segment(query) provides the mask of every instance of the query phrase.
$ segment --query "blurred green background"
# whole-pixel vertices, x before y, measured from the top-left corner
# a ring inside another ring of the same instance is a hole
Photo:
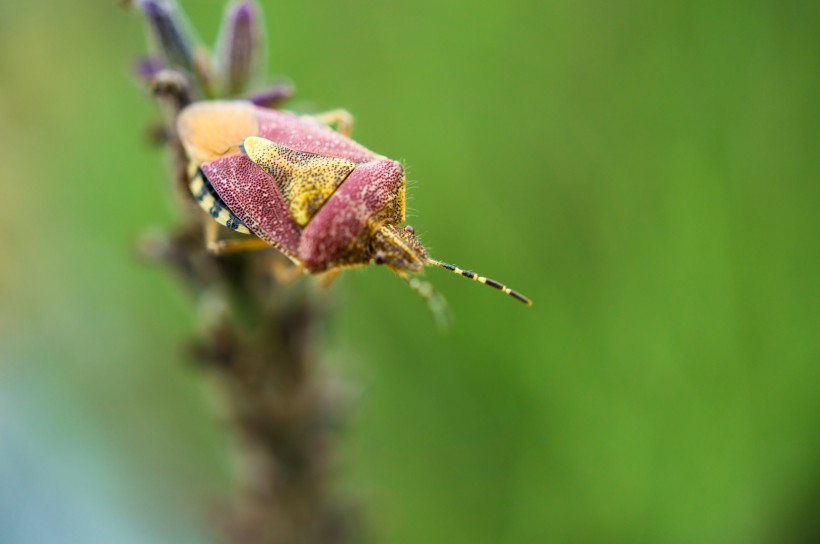
[[[265,2],[271,71],[294,79],[300,104],[322,109],[345,107],[357,116],[356,139],[386,155],[406,161],[411,180],[412,223],[434,255],[504,281],[535,299],[531,309],[439,270],[426,273],[452,305],[456,327],[440,335],[422,302],[401,282],[380,268],[346,273],[330,292],[339,310],[327,344],[343,375],[363,389],[341,449],[341,484],[365,502],[377,541],[393,543],[651,542],[672,543],[820,542],[820,344],[818,332],[820,129],[820,5],[809,1],[679,1],[339,2]],[[3,249],[0,271],[0,543],[189,543],[213,541],[202,513],[221,504],[236,471],[229,436],[214,407],[215,392],[205,376],[181,362],[182,347],[197,327],[194,305],[174,277],[135,259],[134,240],[147,229],[175,225],[164,155],[147,144],[146,126],[159,115],[150,100],[134,86],[127,67],[145,48],[142,21],[108,1],[0,1],[0,147]],[[182,2],[206,42],[216,36],[222,1]]]

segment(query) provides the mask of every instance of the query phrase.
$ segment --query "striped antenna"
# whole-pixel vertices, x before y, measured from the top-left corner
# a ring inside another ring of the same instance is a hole
[[[433,259],[427,258],[428,263],[447,270],[464,277],[494,288],[499,290],[521,302],[529,306],[532,306],[532,301],[523,295],[494,280],[478,275],[470,271],[463,270],[453,265],[445,263]]]

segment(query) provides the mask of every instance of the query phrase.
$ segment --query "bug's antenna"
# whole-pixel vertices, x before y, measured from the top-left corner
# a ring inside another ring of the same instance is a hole
[[[445,329],[449,327],[451,323],[451,317],[445,300],[442,295],[435,291],[431,284],[414,277],[410,277],[404,270],[391,267],[391,270],[408,283],[411,288],[424,298],[427,302],[428,306],[440,328]]]
[[[445,263],[433,259],[427,258],[428,263],[447,270],[464,277],[494,288],[499,290],[521,302],[528,306],[532,306],[532,301],[523,295],[494,280],[476,274],[470,271],[461,269],[453,265]]]

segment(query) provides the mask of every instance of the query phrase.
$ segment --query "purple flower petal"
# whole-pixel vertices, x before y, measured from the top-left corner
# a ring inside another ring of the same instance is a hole
[[[267,108],[274,108],[282,104],[291,98],[294,93],[294,88],[290,83],[282,82],[276,84],[264,91],[250,95],[247,99],[255,105]]]
[[[184,30],[179,12],[169,2],[160,0],[139,0],[137,4],[138,9],[146,16],[152,35],[161,55],[169,67],[180,68],[190,73],[194,71],[193,46]]]
[[[225,13],[215,58],[216,69],[224,91],[227,96],[235,96],[240,94],[259,78],[263,63],[264,45],[263,29],[260,23],[260,12],[256,2],[249,0],[243,0],[231,3]]]

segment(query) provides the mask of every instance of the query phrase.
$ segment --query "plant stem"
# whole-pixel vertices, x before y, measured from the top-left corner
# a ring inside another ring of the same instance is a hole
[[[228,513],[218,514],[217,524],[229,542],[248,544],[340,544],[355,541],[352,506],[334,496],[331,490],[334,436],[339,424],[341,403],[330,379],[319,364],[316,347],[323,324],[328,318],[327,310],[319,306],[304,280],[288,287],[278,284],[274,270],[287,260],[273,249],[215,257],[205,250],[203,221],[210,221],[183,189],[184,222],[176,231],[143,244],[145,254],[171,267],[199,304],[202,332],[190,351],[194,360],[216,376],[230,410],[229,422],[238,438],[247,466],[242,493]],[[187,187],[187,159],[174,130],[179,105],[187,101],[178,97],[168,101],[167,144],[171,153],[173,173],[179,188]]]

